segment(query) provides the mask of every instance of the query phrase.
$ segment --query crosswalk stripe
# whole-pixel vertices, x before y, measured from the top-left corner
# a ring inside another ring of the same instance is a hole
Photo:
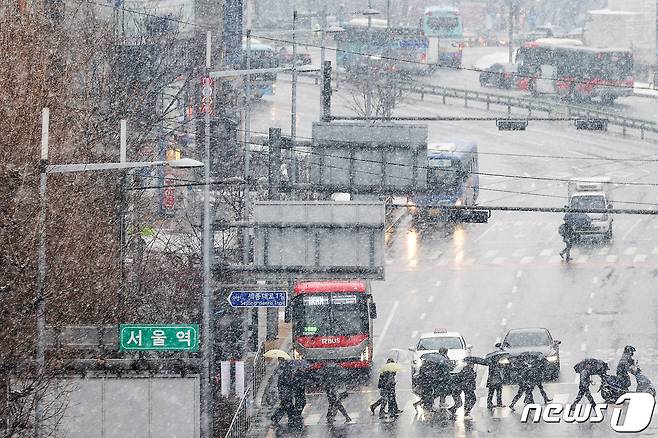
[[[495,257],[491,262],[491,264],[501,264],[505,261],[505,257]]]
[[[658,255],[658,247],[654,247],[653,251],[652,249],[652,254],[657,255]]]
[[[634,263],[643,262],[647,259],[647,255],[643,254],[639,254],[635,256],[633,260]]]
[[[604,255],[608,255],[609,251],[609,247],[604,247],[600,249],[597,254],[602,256]]]
[[[554,250],[550,248],[549,249],[545,249],[541,251],[540,256],[544,257],[547,256],[551,255]]]
[[[637,248],[635,247],[628,247],[624,252],[625,255],[634,255],[637,250]]]
[[[606,258],[606,262],[610,262],[613,263],[617,261],[618,257],[615,255],[608,255]]]
[[[553,399],[553,403],[564,404],[568,403],[569,399],[569,394],[567,393],[560,393],[558,394],[554,394],[552,398]]]
[[[531,263],[534,259],[534,256],[526,256],[522,258],[520,263],[525,264]]]
[[[589,257],[588,255],[580,255],[576,261],[579,263],[586,263]]]

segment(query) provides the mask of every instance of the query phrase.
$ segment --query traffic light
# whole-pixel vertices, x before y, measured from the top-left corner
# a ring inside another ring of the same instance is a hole
[[[577,130],[594,130],[603,131],[607,129],[607,125],[608,121],[607,119],[575,119],[575,126]]]
[[[528,120],[516,119],[497,119],[496,122],[499,131],[508,131],[525,130],[528,124]]]

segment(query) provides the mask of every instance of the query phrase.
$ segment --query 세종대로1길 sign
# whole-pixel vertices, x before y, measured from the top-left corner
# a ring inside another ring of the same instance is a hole
[[[140,350],[173,351],[198,351],[199,345],[198,325],[194,324],[178,324],[168,325],[164,324],[160,325],[154,324],[121,324],[119,327],[119,350],[123,351]]]

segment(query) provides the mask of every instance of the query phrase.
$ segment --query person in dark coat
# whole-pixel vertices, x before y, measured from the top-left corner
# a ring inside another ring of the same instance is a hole
[[[305,394],[306,386],[307,374],[305,370],[298,368],[293,373],[291,384],[294,401],[294,417],[293,421],[300,423],[302,422],[302,412],[306,404],[306,392]]]
[[[566,221],[560,225],[558,231],[563,240],[565,244],[565,248],[559,253],[562,259],[568,262],[572,259],[570,253],[573,243],[575,239],[575,235],[574,230],[572,225]]]
[[[496,407],[503,407],[502,397],[503,381],[502,371],[499,366],[497,357],[493,357],[487,360],[488,370],[488,375],[486,385],[488,389],[487,402],[487,408],[491,410],[494,406],[493,401],[495,395],[497,400]]]
[[[530,373],[530,379],[529,386],[531,386],[529,397],[534,403],[534,398],[532,394],[536,386],[538,388],[543,399],[545,404],[549,403],[553,399],[550,399],[545,391],[542,383],[543,377],[545,373],[545,365],[546,365],[544,361],[538,361],[532,364],[533,372]]]
[[[448,365],[443,365],[438,368],[435,379],[435,397],[439,396],[439,402],[441,406],[444,406],[446,397],[451,393],[451,385],[450,380],[452,371],[455,367],[456,363],[448,357],[448,349],[442,346],[438,351],[439,354],[445,358],[445,363]]]
[[[278,424],[283,417],[287,414],[289,422],[293,422],[295,419],[294,392],[292,383],[293,379],[293,371],[285,359],[279,358],[279,367],[278,372],[277,387],[280,401],[278,406],[273,414],[270,418],[274,424]]]
[[[453,399],[453,406],[448,409],[450,412],[453,419],[456,419],[456,412],[462,405],[461,394],[464,393],[465,402],[464,405],[464,417],[470,417],[470,412],[476,401],[476,396],[475,392],[476,388],[476,379],[477,375],[473,365],[469,363],[464,366],[460,371],[452,376],[451,381],[451,386],[452,388],[451,395]]]
[[[616,369],[616,373],[620,380],[620,382],[624,387],[629,388],[631,383],[630,376],[629,374],[635,365],[635,360],[633,359],[633,355],[636,350],[633,346],[627,345],[624,349],[624,351],[619,361]]]
[[[398,406],[396,396],[396,379],[395,381],[396,373],[392,371],[385,371],[380,374],[378,385],[380,392],[380,399],[372,405],[370,407],[371,411],[373,414],[377,406],[381,405],[379,417],[383,418],[385,413],[384,409],[388,406],[388,414],[392,417],[396,417],[403,412]],[[395,363],[394,359],[391,358],[387,359],[387,363]]]
[[[524,393],[526,394],[524,401],[526,403],[534,403],[532,392],[534,388],[534,381],[535,377],[533,375],[535,371],[532,366],[526,363],[520,373],[519,386],[517,393],[513,398],[509,406],[509,407],[513,412],[515,410],[514,406]]]
[[[338,393],[336,385],[331,383],[325,383],[325,389],[326,393],[328,402],[327,421],[330,424],[334,422],[337,411],[340,411],[345,418],[345,423],[351,422],[352,420],[342,403],[342,396]]]
[[[637,385],[635,391],[636,392],[647,393],[651,394],[655,399],[656,393],[655,388],[650,379],[645,376],[641,371],[640,367],[633,367],[631,372],[635,377]]]
[[[435,381],[436,377],[440,372],[436,363],[431,361],[424,361],[421,365],[419,369],[417,380],[421,399],[414,403],[414,409],[417,411],[418,404],[422,406],[424,410],[431,410],[433,406],[436,395]]]

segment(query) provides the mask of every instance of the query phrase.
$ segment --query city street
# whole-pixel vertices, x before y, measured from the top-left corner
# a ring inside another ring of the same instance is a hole
[[[325,425],[327,402],[323,393],[309,395],[302,436],[421,436],[427,433],[443,436],[542,436],[614,436],[608,418],[598,425],[554,424],[521,424],[519,404],[515,414],[505,407],[489,412],[484,408],[486,369],[478,372],[478,400],[472,420],[431,420],[415,415],[412,405],[418,398],[410,392],[409,351],[421,333],[440,327],[460,332],[478,356],[489,352],[509,328],[546,327],[561,344],[562,371],[559,380],[544,386],[555,402],[566,403],[574,399],[578,385],[572,366],[582,358],[593,357],[616,363],[624,346],[632,343],[637,349],[636,357],[645,374],[654,379],[658,376],[658,304],[649,289],[658,273],[658,220],[650,216],[620,215],[614,219],[614,240],[607,246],[594,241],[576,246],[571,264],[562,263],[558,254],[563,245],[557,231],[562,215],[526,212],[494,212],[488,224],[440,225],[413,230],[406,215],[387,240],[386,281],[373,283],[373,292],[380,314],[375,323],[375,372],[371,384],[354,386],[345,404],[355,423],[342,426],[339,414],[335,428]],[[635,182],[658,184],[657,161],[592,160],[596,158],[658,159],[652,144],[602,134],[577,132],[569,123],[531,122],[526,132],[497,132],[494,122],[435,122],[429,124],[429,143],[457,138],[477,141],[480,154],[480,172],[559,179],[600,175],[609,176],[614,183]],[[566,182],[481,176],[479,205],[536,207],[565,205]],[[393,423],[371,416],[367,405],[377,399],[376,371],[390,356],[403,363],[406,372],[398,373],[398,401],[404,413]],[[290,125],[290,83],[283,76],[278,82],[277,95],[260,102],[252,114],[253,131],[264,132],[271,126],[280,126],[286,136]],[[311,123],[319,117],[319,88],[309,78],[302,78],[298,90],[298,137],[311,137]],[[396,111],[396,115],[491,115],[498,114],[466,109],[461,105],[443,105],[427,96],[423,102],[408,100]],[[651,208],[658,200],[653,186],[615,186],[612,196],[616,208]],[[348,114],[349,97],[340,92],[334,94],[333,114]],[[270,432],[277,436],[294,436],[284,423]],[[503,401],[508,404],[517,387],[505,387]],[[656,421],[641,435],[657,433]],[[653,102],[636,97],[637,102]],[[553,158],[523,156],[548,155]]]

